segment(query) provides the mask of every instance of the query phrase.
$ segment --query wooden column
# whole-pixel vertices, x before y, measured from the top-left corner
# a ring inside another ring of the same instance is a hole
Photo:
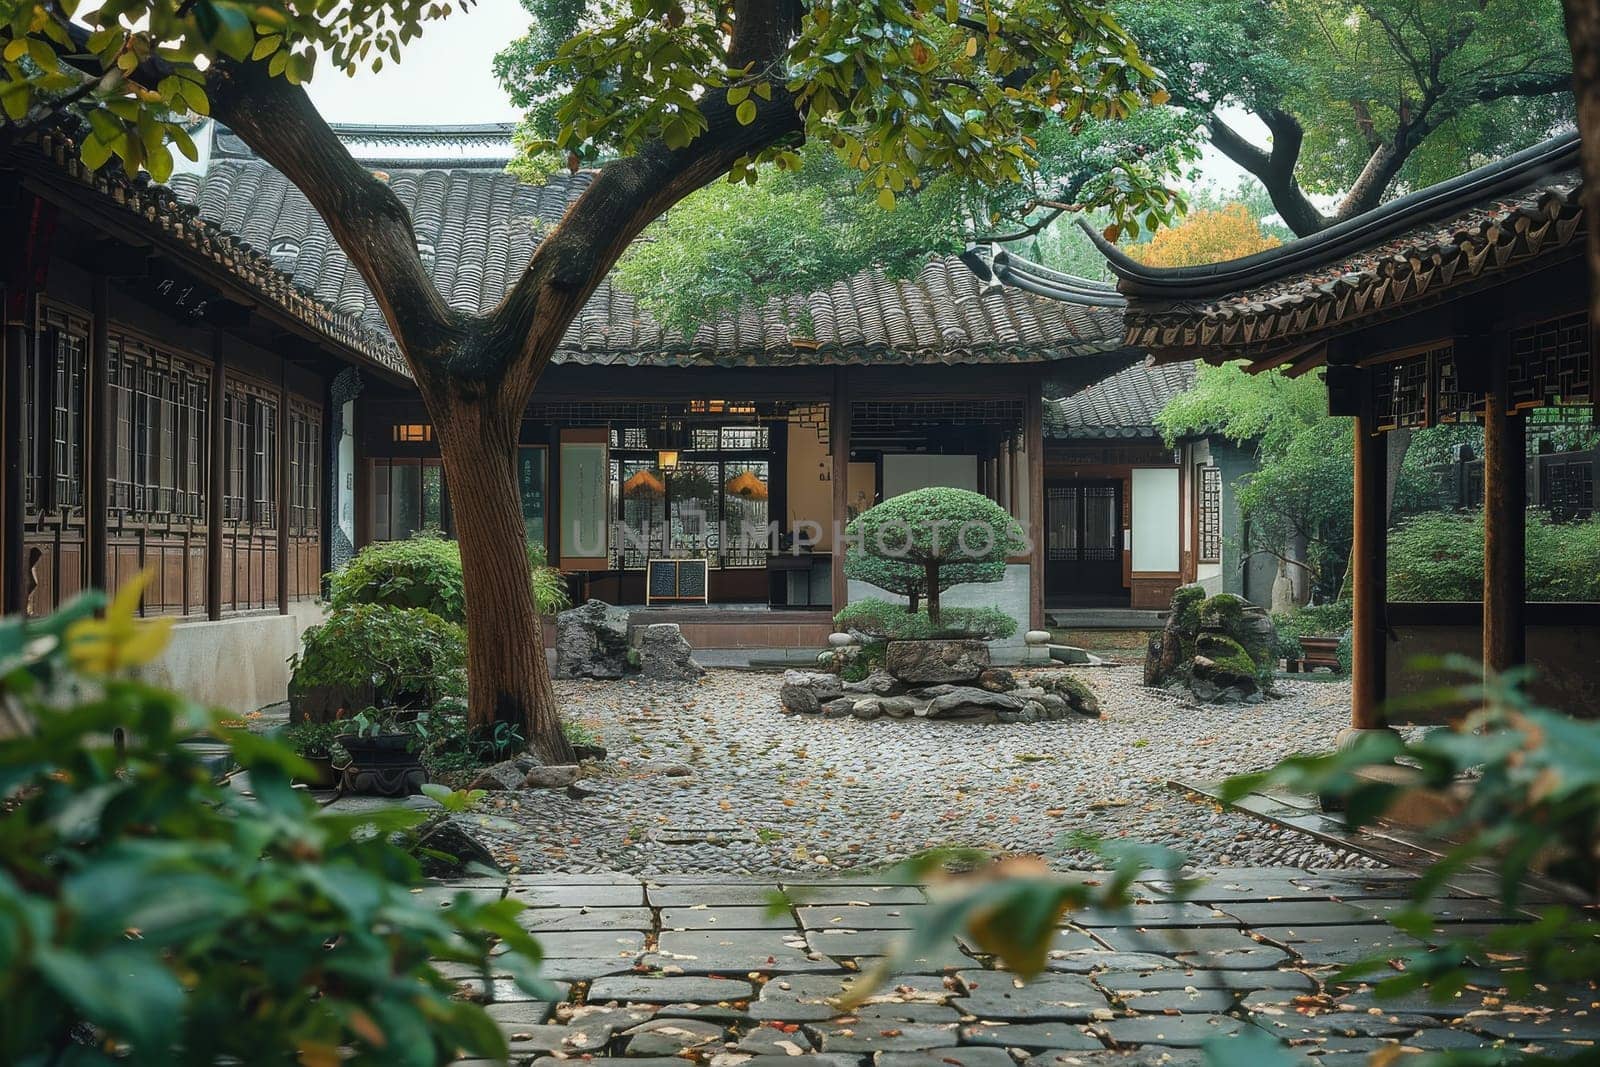
[[[88,583],[91,588],[107,590],[108,559],[109,450],[114,431],[108,382],[109,352],[109,286],[107,277],[97,275],[91,281],[91,319],[86,382],[88,445],[85,483],[86,549],[88,556]]]
[[[1008,510],[1013,517],[1020,518],[1023,495],[1027,490],[1021,483],[1020,458],[1021,450],[1015,438],[1008,438],[1006,459],[1009,472],[1010,497]]]
[[[851,413],[848,375],[846,368],[836,367],[833,372],[833,391],[829,414],[829,434],[832,469],[831,477],[833,534],[831,542],[832,556],[832,611],[837,612],[847,604],[847,583],[844,572],[844,547],[842,534],[848,514],[848,467],[850,455]]]
[[[5,294],[7,313],[4,329],[4,353],[3,386],[0,390],[0,467],[3,471],[3,495],[0,499],[0,513],[3,517],[3,529],[0,533],[0,543],[3,547],[3,610],[8,614],[21,612],[25,607],[25,591],[23,545],[24,513],[24,451],[26,430],[23,426],[23,380],[29,334],[23,321],[15,315],[14,306],[25,299],[8,290]]]
[[[207,502],[207,570],[206,601],[208,618],[214,621],[222,617],[222,591],[224,564],[223,539],[227,449],[225,412],[226,374],[224,363],[214,337],[208,412],[210,427]]]
[[[277,516],[277,597],[279,614],[287,615],[289,610],[290,498],[290,430],[289,393],[287,385],[287,362],[280,365],[280,378],[278,394],[278,414],[277,453],[275,457],[277,492],[276,496]]]
[[[1506,387],[1506,346],[1492,342],[1500,335],[1491,335],[1491,350],[1485,353],[1491,362],[1491,385],[1486,395],[1484,426],[1484,578],[1482,602],[1482,659],[1486,670],[1500,672],[1525,661],[1525,537],[1526,483],[1524,418],[1509,411]]]
[[[1368,413],[1353,419],[1354,453],[1354,512],[1350,570],[1353,599],[1352,622],[1352,729],[1380,729],[1383,725],[1380,709],[1386,695],[1386,556],[1387,526],[1386,503],[1386,441],[1372,431],[1373,420]]]
[[[1013,490],[1009,456],[1011,445],[1009,437],[1001,440],[998,448],[996,461],[997,481],[997,489],[996,502],[1009,514],[1013,514],[1011,501]]]
[[[1027,479],[1024,489],[1028,504],[1026,528],[1031,547],[1029,582],[1030,608],[1029,627],[1041,630],[1044,626],[1044,569],[1043,492],[1044,474],[1043,401],[1041,383],[1034,383],[1027,397],[1025,408],[1024,445],[1027,455]]]

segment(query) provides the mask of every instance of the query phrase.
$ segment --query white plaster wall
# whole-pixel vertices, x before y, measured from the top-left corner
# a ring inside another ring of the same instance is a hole
[[[304,628],[321,621],[325,613],[320,602],[307,601],[292,603],[290,615],[264,614],[182,623],[174,627],[172,639],[160,657],[141,671],[145,680],[180,692],[201,703],[241,715],[287,699],[290,656],[298,650]]]

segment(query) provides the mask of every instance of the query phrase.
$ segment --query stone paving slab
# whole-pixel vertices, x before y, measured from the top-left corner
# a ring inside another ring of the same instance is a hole
[[[903,938],[926,898],[920,887],[855,882],[810,888],[822,900],[769,916],[764,905],[778,883],[728,880],[530,879],[428,887],[423,896],[444,908],[459,888],[531,901],[519,919],[545,946],[544,975],[556,983],[557,1001],[530,996],[503,973],[486,979],[456,964],[440,967],[467,995],[483,1001],[512,1048],[511,1064],[556,1067],[576,1059],[624,1057],[635,1067],[918,1067],[1177,1067],[1198,1062],[1202,1042],[1259,1030],[1292,1041],[1319,1067],[1364,1063],[1371,1052],[1394,1046],[1423,1050],[1478,1047],[1491,1042],[1567,1054],[1600,1043],[1600,991],[1584,981],[1517,1000],[1476,988],[1440,1005],[1419,994],[1379,1001],[1368,984],[1327,985],[1342,963],[1422,946],[1383,921],[1403,908],[1404,876],[1387,872],[1319,872],[1277,868],[1221,873],[1210,902],[1142,902],[1124,914],[1087,915],[1057,932],[1043,975],[1025,983],[954,940],[924,959],[904,964],[847,1015],[838,999]],[[1498,928],[1492,904],[1463,892],[1433,940]]]

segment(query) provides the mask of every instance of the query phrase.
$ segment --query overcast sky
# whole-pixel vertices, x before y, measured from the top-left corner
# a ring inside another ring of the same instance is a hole
[[[474,123],[512,121],[520,117],[500,87],[492,69],[493,56],[510,41],[525,34],[530,18],[517,0],[480,0],[469,10],[428,25],[421,36],[402,53],[402,62],[375,74],[366,71],[352,78],[330,70],[321,71],[308,88],[314,101],[328,121],[347,123],[414,124]],[[1236,187],[1245,172],[1207,146],[1201,167],[1202,182],[1230,190]],[[1241,131],[1264,140],[1265,130],[1249,115],[1232,116]]]

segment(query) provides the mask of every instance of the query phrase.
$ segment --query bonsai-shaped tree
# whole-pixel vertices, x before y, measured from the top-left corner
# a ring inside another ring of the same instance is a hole
[[[917,611],[919,599],[925,599],[928,617],[936,626],[940,621],[940,594],[956,584],[1002,581],[1007,559],[1027,551],[1021,525],[1001,507],[978,493],[954,488],[936,487],[912,491],[887,500],[862,513],[846,527],[852,549],[846,552],[845,575],[907,597],[911,613]]]

